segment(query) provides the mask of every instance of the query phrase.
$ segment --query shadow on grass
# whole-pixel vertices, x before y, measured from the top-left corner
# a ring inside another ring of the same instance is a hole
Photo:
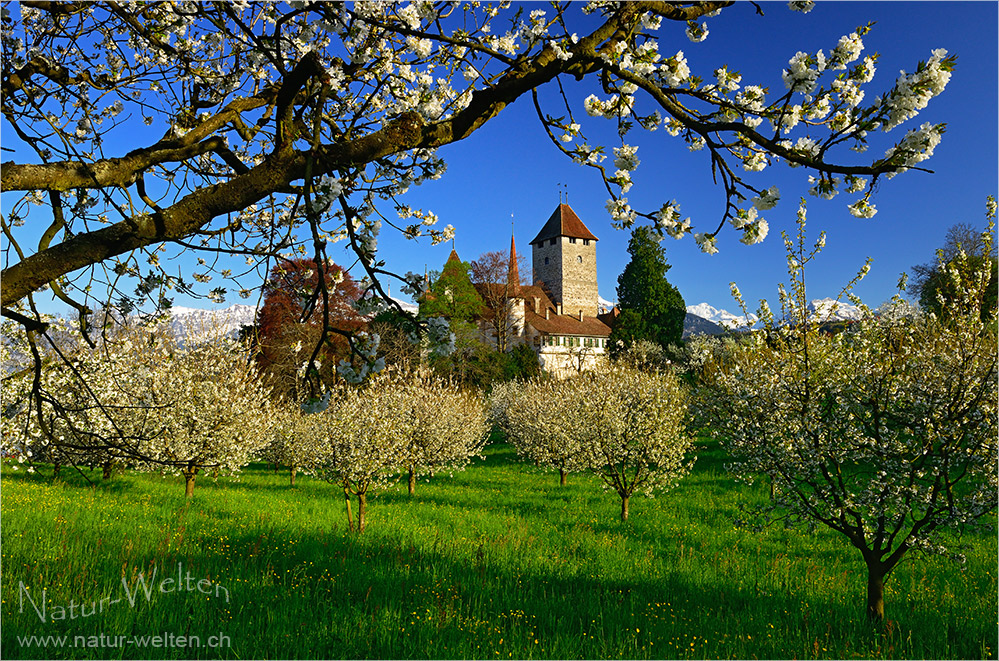
[[[136,608],[122,608],[105,617],[41,625],[33,614],[15,615],[4,611],[4,651],[7,658],[32,656],[13,644],[13,635],[129,635],[173,632],[203,637],[222,632],[232,638],[231,650],[150,649],[150,657],[185,658],[193,657],[282,658],[337,657],[341,658],[486,657],[528,656],[536,644],[549,657],[580,658],[671,655],[665,643],[693,632],[721,635],[748,613],[763,617],[783,613],[772,621],[803,640],[833,632],[857,636],[854,613],[831,603],[811,603],[812,622],[801,618],[801,600],[792,594],[764,596],[753,590],[725,585],[693,585],[677,573],[655,580],[637,577],[627,580],[527,571],[515,560],[521,548],[498,553],[488,548],[478,550],[372,530],[360,536],[339,531],[300,536],[291,552],[260,554],[259,548],[285,532],[265,529],[227,537],[231,558],[200,551],[166,556],[136,552],[130,564],[168,572],[178,563],[198,580],[207,577],[227,590],[226,599],[207,599],[195,590],[154,595]],[[782,650],[763,641],[753,650],[763,659],[802,654],[801,649]],[[93,569],[99,576],[117,576],[121,566],[96,558]],[[664,643],[643,653],[631,644],[638,639]],[[48,647],[40,656],[60,657],[61,653]],[[145,656],[146,652],[134,649],[125,656]],[[78,601],[94,598],[80,593]]]

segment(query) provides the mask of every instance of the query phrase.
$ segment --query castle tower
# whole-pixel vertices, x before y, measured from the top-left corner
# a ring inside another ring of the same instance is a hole
[[[520,283],[519,270],[517,262],[517,257],[515,243],[513,234],[511,234],[511,244],[508,271],[508,285],[510,286],[512,294],[516,294],[519,290]]]
[[[581,312],[584,316],[595,317],[599,314],[595,246],[597,239],[586,227],[572,209],[567,204],[561,203],[531,243],[532,249],[533,275],[535,284],[545,283],[554,302],[562,305],[562,314],[577,315]]]

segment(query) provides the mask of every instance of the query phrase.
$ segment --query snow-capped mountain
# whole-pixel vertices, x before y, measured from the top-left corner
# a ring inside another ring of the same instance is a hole
[[[254,324],[256,313],[256,307],[247,305],[235,304],[227,308],[219,310],[207,310],[175,306],[170,309],[170,316],[168,324],[177,339],[183,341],[193,338],[197,338],[220,332],[226,336],[235,337],[242,326]]]
[[[831,298],[824,298],[822,299],[815,299],[809,302],[808,309],[815,315],[814,319],[821,322],[834,321],[851,321],[863,319],[863,313],[860,308],[843,301],[837,301]]]
[[[402,308],[404,310],[413,314],[417,314],[419,310],[419,305],[415,303],[407,301],[394,297],[390,296],[391,300],[399,304]]]
[[[708,335],[712,336],[725,334],[726,330],[725,328],[713,322],[694,314],[688,312],[685,317],[684,321],[682,337],[684,339],[696,335]]]
[[[614,308],[614,303],[603,298],[598,295],[598,307],[601,312],[609,312]]]
[[[742,316],[734,314],[723,309],[717,309],[706,303],[701,303],[695,305],[687,306],[686,310],[688,314],[692,314],[725,328],[730,328],[744,327],[746,324],[746,319]],[[751,325],[758,321],[756,315],[749,314],[749,324]]]

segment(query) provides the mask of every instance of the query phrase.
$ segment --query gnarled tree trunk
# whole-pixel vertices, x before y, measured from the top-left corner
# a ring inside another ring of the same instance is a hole
[[[195,484],[195,479],[199,469],[197,466],[192,463],[187,466],[182,472],[185,479],[185,496],[188,498],[192,498]]]
[[[906,553],[908,549],[908,545],[904,543],[886,558],[882,559],[882,555],[868,550],[862,550],[868,571],[866,610],[869,620],[873,622],[882,622],[884,618],[884,589],[885,583],[890,573]]]
[[[290,467],[290,486],[294,487],[296,479],[297,471],[297,466],[293,464]]]
[[[563,469],[559,469],[560,479],[560,486],[566,486],[567,482],[567,471]]]
[[[868,570],[867,595],[867,605],[866,610],[868,618],[872,621],[879,622],[884,619],[884,582],[886,577],[884,573],[878,570],[874,569],[869,565]]]

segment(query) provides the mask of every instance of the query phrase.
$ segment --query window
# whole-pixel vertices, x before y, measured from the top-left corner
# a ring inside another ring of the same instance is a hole
[[[545,265],[548,265],[549,263],[549,257],[545,257],[544,262]]]
[[[583,245],[585,246],[589,246],[590,242],[590,240],[588,239],[583,239]]]
[[[549,244],[550,246],[554,246],[556,243],[557,238],[551,238]]]
[[[582,263],[583,259],[581,255],[577,255],[576,260],[578,263]]]
[[[570,237],[569,240],[570,243],[574,244],[577,242],[576,238],[572,237]]]

